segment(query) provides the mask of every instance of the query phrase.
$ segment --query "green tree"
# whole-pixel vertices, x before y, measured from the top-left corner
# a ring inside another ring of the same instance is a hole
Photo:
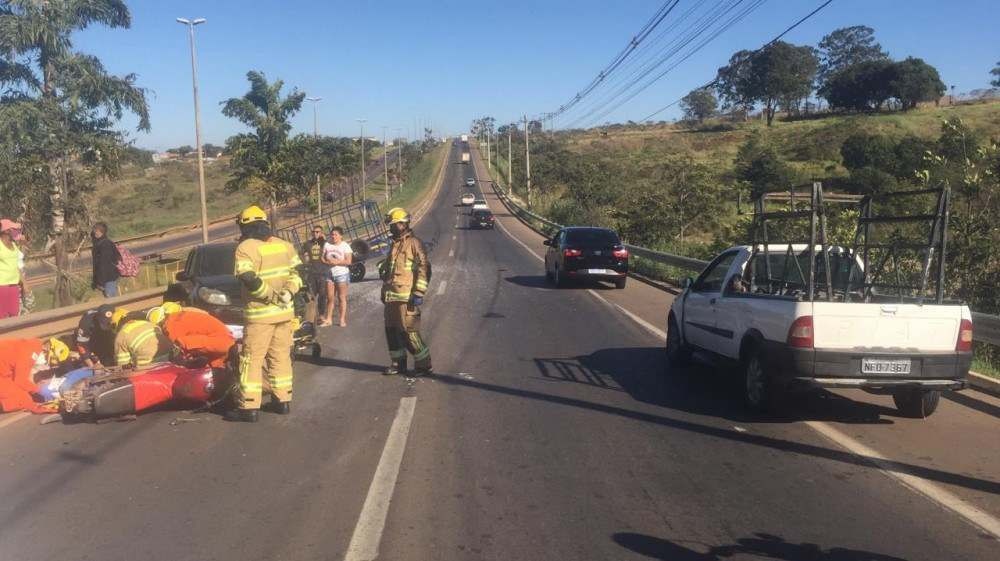
[[[895,159],[895,144],[891,138],[880,134],[874,134],[856,133],[846,138],[840,150],[843,164],[849,170],[871,167],[882,170],[892,169]]]
[[[756,95],[760,88],[758,84],[759,78],[754,72],[751,63],[754,53],[748,50],[742,50],[732,54],[728,65],[718,69],[716,81],[716,91],[726,108],[740,108],[748,116],[756,101]]]
[[[818,64],[814,48],[807,46],[796,46],[782,41],[778,41],[753,54],[743,50],[733,55],[728,66],[720,69],[717,82],[720,95],[731,104],[749,107],[758,101],[762,104],[768,127],[772,124],[775,113],[779,106],[790,112],[797,112],[802,100],[810,95]]]
[[[705,119],[714,115],[717,109],[717,101],[711,90],[706,88],[702,88],[693,90],[680,100],[680,105],[686,120],[701,122]]]
[[[899,100],[904,110],[912,109],[920,102],[937,100],[943,95],[946,89],[936,69],[921,59],[909,57],[902,61],[894,63],[890,85],[894,97]]]
[[[1000,88],[1000,62],[998,62],[994,68],[989,73],[996,78],[991,81],[991,86]]]
[[[734,163],[736,180],[749,188],[752,196],[757,196],[763,193],[776,191],[787,190],[793,185],[795,178],[794,172],[780,156],[772,145],[766,141],[759,133],[754,133],[739,149]]]
[[[89,231],[89,216],[84,195],[93,190],[96,177],[114,178],[119,172],[125,147],[125,135],[114,128],[127,111],[137,116],[139,130],[150,129],[145,91],[135,85],[135,75],[111,76],[97,58],[73,50],[72,33],[97,25],[118,28],[129,28],[131,21],[128,8],[122,0],[9,0],[0,5],[0,84],[5,92],[0,101],[0,179],[4,207],[20,211],[12,214],[24,218],[38,238],[43,236],[56,257],[56,301],[63,306],[73,301],[68,274],[68,247]]]
[[[866,26],[860,25],[840,28],[823,37],[818,46],[820,61],[818,72],[818,80],[821,86],[826,83],[827,79],[843,69],[865,62],[889,61],[888,55],[874,38],[874,30]]]
[[[843,68],[828,76],[817,92],[819,96],[825,98],[833,109],[861,111],[881,110],[886,101],[893,97],[892,82],[894,63],[886,60],[865,61]]]
[[[281,93],[284,83],[280,80],[269,83],[263,73],[258,71],[248,71],[247,76],[251,89],[241,97],[229,99],[223,102],[222,114],[234,118],[254,131],[235,135],[227,140],[226,150],[231,156],[229,166],[233,175],[226,185],[228,190],[249,190],[273,206],[277,200],[286,198],[296,186],[287,184],[280,155],[292,127],[289,120],[300,110],[306,94],[295,89],[284,98]]]

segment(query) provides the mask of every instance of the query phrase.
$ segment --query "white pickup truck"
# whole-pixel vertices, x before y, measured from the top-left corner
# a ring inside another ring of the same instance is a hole
[[[830,248],[831,268],[835,295],[839,284],[841,295],[829,301],[818,293],[811,302],[806,296],[804,279],[762,289],[769,281],[761,273],[765,254],[758,250],[755,258],[751,246],[736,246],[716,256],[696,279],[686,281],[683,291],[675,300],[668,314],[667,356],[671,366],[683,364],[695,349],[737,364],[742,375],[744,399],[751,410],[766,410],[783,391],[798,388],[858,388],[874,393],[890,393],[901,414],[922,419],[935,411],[942,390],[963,389],[972,358],[972,322],[969,307],[958,303],[908,302],[886,295],[855,299],[843,297],[848,275],[861,275],[860,262],[852,267],[850,258],[842,248]],[[767,246],[771,270],[786,267],[787,244]],[[802,270],[806,270],[809,260],[808,244],[791,246]],[[815,279],[825,278],[825,270],[817,248]],[[751,258],[762,260],[754,269],[749,264]]]

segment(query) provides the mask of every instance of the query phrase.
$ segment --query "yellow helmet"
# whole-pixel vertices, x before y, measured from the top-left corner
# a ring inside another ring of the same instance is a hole
[[[169,301],[163,303],[161,307],[163,310],[165,316],[182,311],[182,305],[176,302]]]
[[[116,308],[113,313],[111,319],[111,323],[112,327],[116,329],[127,315],[128,311],[123,308]]]
[[[244,225],[259,221],[268,222],[268,218],[266,212],[257,205],[252,205],[244,210],[239,216],[238,221],[239,225]]]
[[[166,315],[165,311],[163,306],[157,306],[148,310],[146,314],[146,319],[150,322],[157,325],[161,323],[164,319]]]
[[[400,222],[404,222],[409,223],[411,218],[409,213],[404,209],[400,207],[396,207],[389,210],[386,214],[385,219],[385,223],[389,225]]]
[[[51,338],[48,340],[49,346],[49,359],[54,360],[58,362],[62,362],[68,359],[70,352],[69,347],[62,341],[56,338]]]

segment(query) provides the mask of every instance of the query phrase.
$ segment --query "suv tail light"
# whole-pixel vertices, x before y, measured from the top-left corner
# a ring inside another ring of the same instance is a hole
[[[956,346],[956,351],[963,352],[972,351],[973,335],[973,325],[971,321],[967,319],[962,319],[960,325]]]
[[[563,252],[564,257],[579,257],[582,255],[582,251],[578,249],[566,248]]]
[[[623,247],[618,247],[620,248],[615,248],[612,252],[613,257],[620,259],[628,259],[629,253],[627,249]]]
[[[796,319],[789,328],[787,339],[787,344],[792,347],[799,348],[814,348],[814,343],[813,316],[801,316]]]

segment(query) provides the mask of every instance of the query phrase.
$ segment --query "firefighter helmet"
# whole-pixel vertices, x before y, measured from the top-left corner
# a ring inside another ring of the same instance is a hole
[[[157,325],[161,323],[164,319],[166,315],[165,310],[163,306],[157,306],[148,310],[146,314],[146,319],[150,322]]]
[[[111,326],[113,329],[117,329],[128,314],[128,311],[123,308],[116,308],[113,313],[111,317]]]
[[[62,362],[68,359],[70,352],[69,347],[62,341],[56,338],[51,338],[48,340],[49,346],[49,359],[58,362]]]
[[[386,214],[385,219],[385,223],[389,225],[400,222],[404,222],[409,223],[411,219],[410,214],[404,209],[400,207],[396,207],[389,210]]]
[[[168,301],[163,303],[161,307],[163,310],[165,316],[182,311],[182,305],[176,302]]]
[[[240,226],[256,222],[268,222],[268,218],[266,212],[257,205],[252,205],[240,213],[238,220]]]

